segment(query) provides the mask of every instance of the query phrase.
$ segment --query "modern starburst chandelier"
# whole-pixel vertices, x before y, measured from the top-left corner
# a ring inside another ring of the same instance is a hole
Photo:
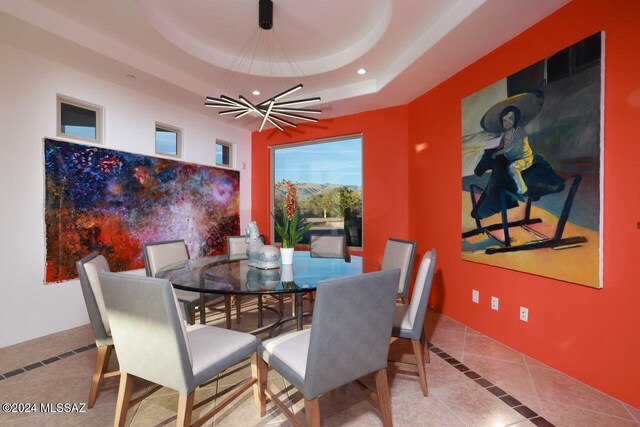
[[[237,119],[249,114],[253,114],[262,118],[259,131],[263,130],[264,126],[268,122],[280,130],[284,130],[284,126],[296,127],[297,123],[289,119],[316,123],[318,119],[309,115],[321,115],[322,109],[299,108],[300,105],[322,101],[320,97],[316,97],[288,100],[280,100],[303,88],[301,83],[288,89],[257,104],[253,103],[240,94],[238,99],[223,95],[216,97],[206,96],[205,107],[222,108],[218,115],[233,115]],[[262,31],[269,31],[273,26],[273,0],[259,0],[259,17],[258,24]]]

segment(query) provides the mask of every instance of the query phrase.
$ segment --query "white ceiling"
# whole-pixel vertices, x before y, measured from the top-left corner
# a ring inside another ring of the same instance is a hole
[[[320,96],[324,118],[402,104],[409,102],[539,21],[570,0],[274,0],[273,29],[266,32],[258,27],[258,0],[0,0],[0,41],[21,48],[149,95],[213,117],[218,110],[203,107],[205,95],[236,97],[241,94],[253,101],[259,102],[298,83],[305,85],[293,98]],[[226,116],[219,119],[249,130],[256,129],[260,120],[246,116],[239,120]],[[361,77],[355,71],[362,66],[369,71]],[[251,96],[253,89],[259,89],[263,95]]]

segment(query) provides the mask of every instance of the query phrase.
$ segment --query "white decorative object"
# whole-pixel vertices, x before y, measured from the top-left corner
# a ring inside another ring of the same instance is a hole
[[[280,248],[281,257],[282,263],[282,265],[291,265],[293,262],[294,248]]]
[[[257,225],[255,221],[250,221],[245,232],[246,236],[247,250],[246,252],[249,259],[249,266],[250,266],[262,269],[273,269],[279,267],[280,254],[277,247],[269,245],[265,245],[260,237],[260,234]]]

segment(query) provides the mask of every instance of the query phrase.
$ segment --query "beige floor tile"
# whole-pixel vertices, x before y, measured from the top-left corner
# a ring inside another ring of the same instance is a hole
[[[518,392],[532,395],[536,395],[536,390],[530,377],[529,371],[525,365],[472,354],[465,354],[465,359],[464,364],[473,370],[479,373],[488,380],[508,392]]]
[[[265,417],[260,417],[256,406],[252,389],[243,394],[230,404],[214,417],[213,423],[216,427],[231,426],[229,427],[245,426],[284,425],[289,425],[284,415],[276,408],[274,404],[267,400],[266,411]],[[268,387],[275,392],[281,400],[286,400],[286,393],[284,383],[282,379],[278,379],[268,381]],[[222,394],[221,398],[225,398]]]
[[[540,416],[544,416],[544,411],[539,399],[537,396],[529,394],[517,392],[517,391],[506,390],[510,395],[514,397],[523,404],[535,412]]]
[[[429,340],[430,343],[451,355],[462,361],[465,341],[465,332],[448,329],[436,329]]]
[[[363,401],[345,410],[324,416],[321,411],[321,424],[325,427],[336,427],[340,426],[357,427],[367,427],[382,426],[382,423],[379,411],[366,401]]]
[[[392,416],[395,426],[416,427],[442,427],[465,426],[465,423],[438,398],[434,394],[428,397],[424,397],[421,392],[416,394],[401,396],[392,398]]]
[[[540,399],[583,408],[598,412],[615,416],[622,418],[631,419],[631,415],[624,407],[622,403],[566,375],[554,370],[543,368],[530,367],[529,370],[538,395]]]
[[[430,393],[439,399],[464,422],[467,426],[505,426],[523,420],[523,417],[473,381],[456,384],[451,386],[439,388],[431,388]]]
[[[38,362],[67,352],[74,349],[95,343],[89,324],[54,334],[38,338],[14,345],[6,347],[0,349],[0,374]]]
[[[466,327],[462,324],[446,316],[432,310],[428,310],[426,314],[425,327],[428,337],[432,331],[436,329],[441,329],[451,330],[459,332],[464,332]]]
[[[467,334],[465,338],[464,348],[465,356],[467,353],[481,355],[524,365],[524,360],[522,354],[488,337],[475,334]]]
[[[574,406],[566,405],[562,404],[557,401],[553,401],[541,399],[545,414],[545,418],[550,422],[558,426],[575,427],[593,426],[604,427],[611,427],[636,426],[638,425],[634,420],[620,418],[613,416]]]
[[[640,423],[640,410],[629,405],[625,405],[625,407],[630,413],[635,420],[639,423]]]
[[[554,369],[532,358],[525,355],[523,355],[523,358],[526,364],[531,367],[541,368]]]

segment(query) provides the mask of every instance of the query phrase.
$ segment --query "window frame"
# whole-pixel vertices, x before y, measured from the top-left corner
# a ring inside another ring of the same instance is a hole
[[[183,132],[182,128],[180,128],[160,122],[156,121],[155,123],[154,136],[154,151],[155,155],[177,159],[182,159],[183,149]],[[169,132],[173,132],[176,133],[176,154],[169,153],[165,152],[158,152],[158,146],[157,135],[158,129]]]
[[[74,98],[58,93],[56,95],[56,121],[56,135],[62,138],[102,145],[105,145],[104,140],[104,107]],[[69,105],[91,111],[95,112],[96,123],[95,128],[96,138],[88,138],[63,132],[62,113],[62,103]]]
[[[362,148],[361,153],[362,177],[361,189],[362,195],[362,226],[360,240],[360,246],[347,246],[347,249],[358,251],[364,251],[365,229],[365,225],[364,218],[365,214],[364,179],[364,137],[363,133],[358,133],[318,139],[313,139],[287,144],[272,145],[268,147],[270,154],[270,171],[269,210],[271,213],[274,209],[275,197],[275,150],[282,149],[333,142],[351,139],[360,138]],[[275,243],[276,232],[275,231],[273,215],[269,215],[270,219],[270,223],[271,241]],[[301,243],[295,246],[305,247],[306,248],[310,246],[308,243]]]
[[[216,138],[214,146],[214,163],[216,167],[230,168],[233,169],[235,165],[235,144],[222,140]],[[219,163],[217,161],[217,147],[218,145],[229,148],[229,164]]]

